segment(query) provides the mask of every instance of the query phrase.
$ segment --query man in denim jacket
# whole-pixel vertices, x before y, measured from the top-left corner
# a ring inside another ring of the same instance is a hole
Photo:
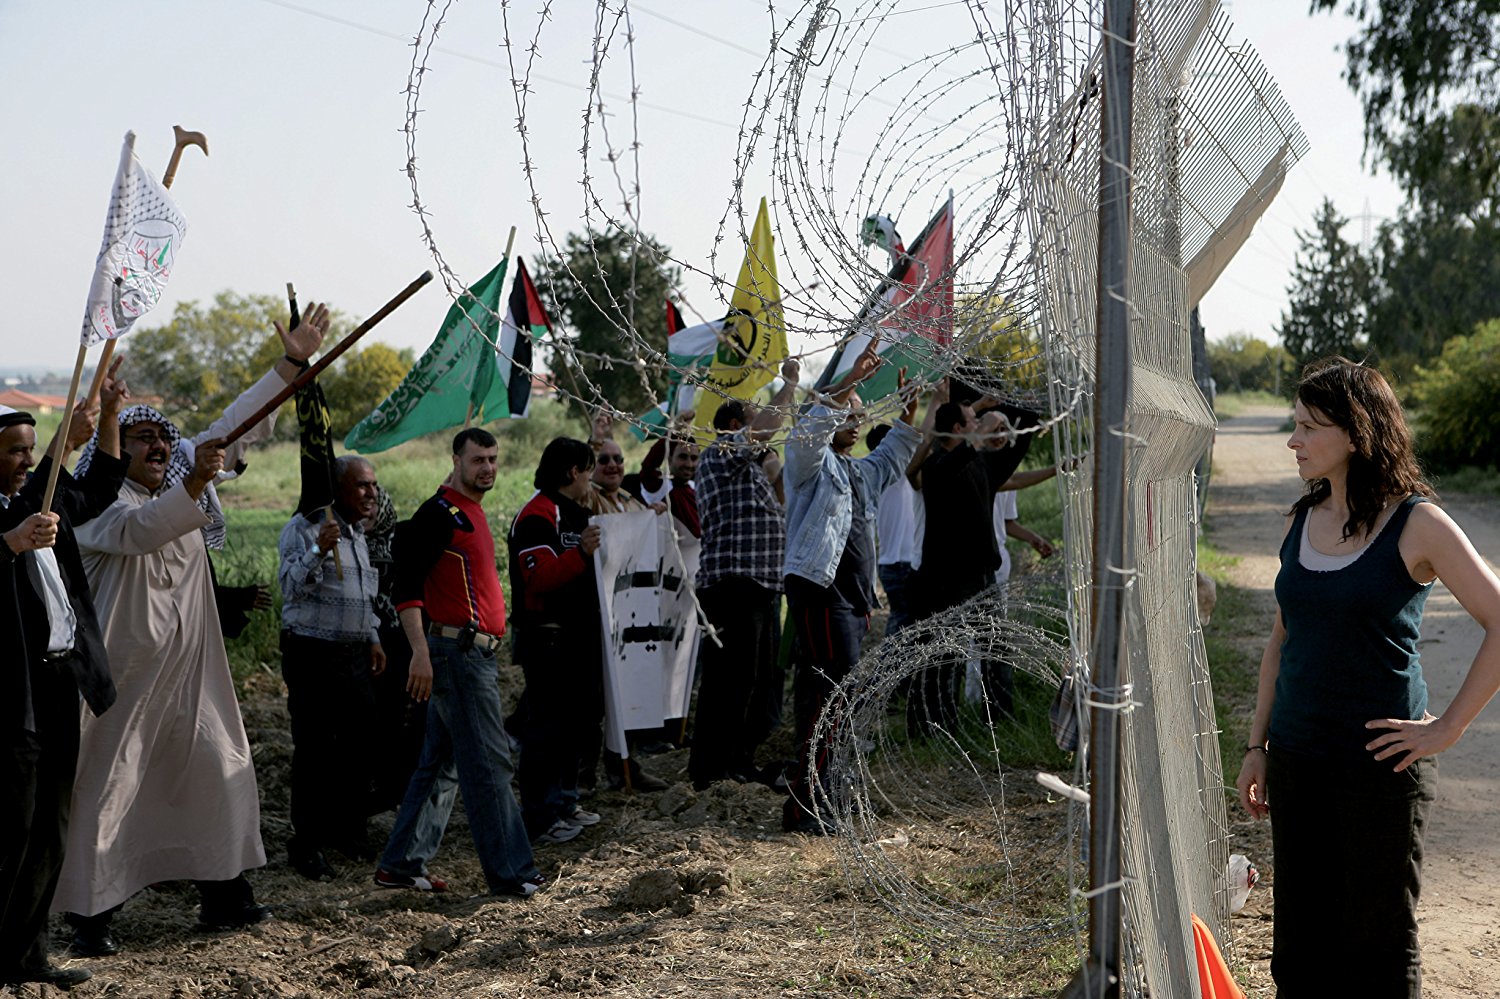
[[[806,779],[808,759],[816,758],[821,771],[826,746],[813,746],[812,733],[827,697],[857,662],[871,611],[878,603],[875,594],[876,514],[881,493],[904,473],[921,437],[912,425],[917,405],[916,392],[909,393],[901,419],[867,458],[854,459],[849,455],[858,439],[863,410],[854,390],[881,363],[874,353],[878,342],[874,338],[849,372],[831,390],[827,404],[813,405],[795,427],[786,445],[787,543],[784,567],[789,610],[797,638],[794,681],[794,716],[801,756],[791,796],[783,811],[783,827],[789,831],[821,832]],[[904,369],[899,382],[905,392]]]

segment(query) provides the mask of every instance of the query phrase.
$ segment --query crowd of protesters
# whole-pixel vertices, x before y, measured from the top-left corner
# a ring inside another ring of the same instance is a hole
[[[712,440],[699,440],[685,421],[673,425],[630,475],[609,415],[594,418],[587,439],[555,438],[537,458],[532,498],[493,529],[485,500],[496,481],[502,441],[478,426],[453,437],[451,472],[405,520],[380,485],[375,461],[347,454],[331,464],[331,503],[292,514],[278,540],[281,665],[293,738],[288,865],[312,881],[339,877],[329,852],[372,865],[378,886],[443,892],[447,883],[431,869],[459,794],[489,894],[527,897],[547,885],[536,853],[578,837],[603,820],[590,801],[602,772],[609,788],[647,794],[670,786],[638,757],[687,745],[686,776],[699,791],[719,781],[763,782],[787,793],[783,828],[815,834],[826,829],[815,803],[822,754],[812,735],[826,699],[858,661],[875,609],[888,606],[887,636],[1005,580],[1007,535],[1051,555],[1050,542],[1018,525],[1010,491],[1047,479],[1052,469],[1020,472],[1036,416],[939,387],[918,427],[919,394],[901,372],[897,421],[869,431],[865,456],[854,456],[867,418],[858,388],[882,363],[871,346],[841,380],[798,398],[800,366],[790,359],[768,405],[725,399],[712,415]],[[133,894],[160,881],[193,880],[203,929],[236,929],[271,917],[243,873],[266,863],[255,772],[223,641],[269,601],[264,588],[223,589],[213,577],[209,550],[224,545],[225,523],[216,488],[243,471],[246,447],[271,435],[273,414],[225,447],[226,434],[304,370],[329,324],[317,306],[281,337],[287,354],[205,431],[189,439],[157,410],[130,402],[118,362],[103,380],[97,410],[83,403],[55,453],[84,449],[73,471],[59,470],[56,499],[41,513],[51,458],[36,461],[35,418],[0,406],[0,607],[24,662],[11,671],[0,871],[0,981],[73,985],[89,972],[48,961],[47,914],[64,913],[76,955],[116,954],[112,919]],[[594,557],[613,515],[650,511],[671,519],[677,537],[698,548],[695,589],[703,627],[694,718],[627,735],[628,759],[603,748],[606,664]],[[954,720],[963,685],[962,664],[930,666],[908,688],[908,721],[915,736]],[[760,759],[768,741],[783,725],[789,660],[794,761]],[[1010,674],[1004,663],[983,665],[992,707],[1011,711]],[[525,685],[507,714],[499,678],[506,648]],[[369,817],[393,809],[396,818],[384,845],[368,840]]]

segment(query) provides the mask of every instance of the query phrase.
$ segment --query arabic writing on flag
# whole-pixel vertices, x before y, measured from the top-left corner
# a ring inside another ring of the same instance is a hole
[[[164,187],[148,173],[133,152],[134,133],[126,134],[109,205],[101,247],[89,293],[81,334],[81,344],[88,346],[123,336],[160,301],[188,225]]]

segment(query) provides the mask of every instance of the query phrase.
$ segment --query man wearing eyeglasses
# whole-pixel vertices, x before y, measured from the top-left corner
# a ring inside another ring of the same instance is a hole
[[[118,951],[110,932],[112,916],[136,891],[158,882],[193,879],[200,895],[199,926],[206,929],[238,928],[269,918],[270,908],[257,904],[244,870],[265,864],[255,773],[216,610],[208,547],[223,545],[224,522],[215,487],[225,468],[237,468],[249,445],[271,435],[274,413],[226,449],[216,443],[291,383],[321,344],[329,319],[327,309],[314,304],[290,332],[277,328],[287,355],[198,436],[185,438],[167,417],[150,406],[134,405],[118,415],[123,454],[129,458],[127,477],[113,506],[78,531],[78,543],[94,595],[119,698],[112,711],[83,723],[67,851],[54,904],[74,928],[74,951],[99,956]],[[79,457],[80,470],[93,462],[93,443]]]

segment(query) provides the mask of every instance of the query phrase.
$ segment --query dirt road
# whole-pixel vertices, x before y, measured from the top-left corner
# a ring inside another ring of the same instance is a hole
[[[1441,999],[1500,995],[1500,791],[1500,706],[1493,704],[1476,721],[1460,743],[1441,757],[1438,799],[1427,838],[1422,899],[1419,910],[1425,969],[1424,995]],[[1284,513],[1301,489],[1282,429],[1285,410],[1251,407],[1240,416],[1221,423],[1215,449],[1208,518],[1213,544],[1222,552],[1242,559],[1230,573],[1234,582],[1262,594],[1269,618]],[[1421,649],[1433,711],[1439,714],[1457,692],[1483,634],[1445,587],[1438,583],[1427,604]],[[1446,495],[1442,504],[1467,533],[1476,548],[1494,566],[1500,558],[1500,503]]]

